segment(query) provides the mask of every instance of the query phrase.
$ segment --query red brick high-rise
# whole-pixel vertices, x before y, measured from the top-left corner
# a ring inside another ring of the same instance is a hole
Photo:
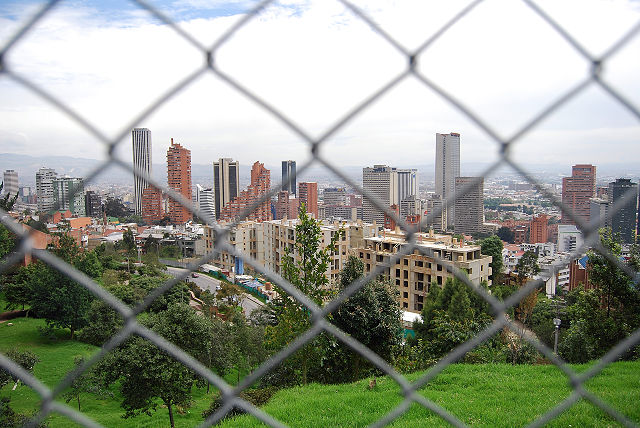
[[[148,224],[151,224],[162,219],[164,214],[162,208],[162,192],[154,187],[152,186],[148,186],[143,191],[141,197],[141,211],[143,220]]]
[[[318,219],[318,193],[317,182],[299,182],[298,197],[300,204],[305,203],[306,212],[312,214],[315,219]]]
[[[240,214],[268,192],[270,187],[270,171],[266,169],[262,163],[256,161],[253,166],[251,172],[251,183],[246,190],[244,190],[235,198],[224,206],[221,211],[220,220],[231,221],[240,217]],[[270,202],[268,199],[259,205],[248,215],[241,218],[260,222],[271,220]]]
[[[542,214],[531,220],[529,236],[529,243],[533,244],[538,243],[544,243],[548,242],[548,215]]]
[[[169,188],[179,193],[190,202],[192,197],[191,178],[191,152],[180,145],[174,142],[172,137],[170,146],[167,152],[167,163],[168,185]],[[172,223],[177,224],[185,223],[193,218],[190,211],[179,203],[171,198],[169,198],[169,210],[168,214]]]
[[[572,210],[575,216],[587,223],[590,221],[590,199],[595,197],[596,189],[596,167],[592,165],[582,164],[572,166],[572,177],[563,177],[562,184],[562,201],[565,206]],[[574,222],[564,213],[562,213],[561,224],[574,224]]]

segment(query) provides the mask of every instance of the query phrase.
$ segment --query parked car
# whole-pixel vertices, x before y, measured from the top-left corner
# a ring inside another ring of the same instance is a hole
[[[200,277],[198,276],[200,275],[194,272],[190,275],[194,278]]]

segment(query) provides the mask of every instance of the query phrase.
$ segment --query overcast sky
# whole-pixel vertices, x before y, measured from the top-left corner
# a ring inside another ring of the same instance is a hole
[[[63,1],[11,50],[4,61],[11,69],[44,87],[112,138],[163,92],[202,65],[204,56],[167,26],[128,2],[111,0],[102,2]],[[274,3],[232,37],[215,55],[218,67],[271,104],[312,136],[318,136],[356,105],[407,68],[406,58],[338,2],[288,0]],[[591,65],[525,4],[515,0],[485,0],[418,57],[420,71],[465,104],[506,138],[587,75]],[[273,166],[283,159],[307,160],[309,146],[270,114],[208,72],[136,126],[152,129],[154,162],[163,162],[171,137],[191,150],[194,163],[205,164],[221,157],[232,157],[247,165],[259,160]],[[433,165],[436,132],[460,132],[462,162],[487,162],[495,158],[498,146],[458,110],[412,77],[400,84],[340,130],[322,148],[323,155],[340,165]],[[538,163],[613,163],[640,159],[640,122],[594,85],[542,123],[513,148],[516,160]],[[39,155],[64,155],[103,159],[104,147],[65,115],[7,77],[0,74],[0,152]],[[640,2],[609,0],[553,0],[536,2],[594,56],[601,55],[640,20]],[[365,0],[353,1],[409,51],[417,48],[469,2],[461,1],[424,1]],[[151,2],[203,45],[209,46],[254,3],[249,1],[164,0]],[[640,36],[636,37],[606,63],[604,79],[640,108]],[[37,8],[35,3],[0,1],[0,39],[3,44]],[[131,143],[128,135],[119,147],[118,156],[130,161]]]

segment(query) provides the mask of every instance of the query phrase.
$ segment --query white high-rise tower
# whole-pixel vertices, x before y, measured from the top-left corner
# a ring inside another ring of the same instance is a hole
[[[398,198],[398,176],[397,169],[384,165],[374,165],[374,168],[368,167],[363,168],[363,188],[376,196],[382,203],[385,208],[399,203]],[[384,221],[385,213],[374,206],[371,200],[363,195],[363,221],[372,223],[374,220],[379,225],[383,225]]]
[[[143,173],[144,176],[134,175],[134,186],[135,208],[135,212],[138,216],[142,214],[142,194],[148,183],[146,179],[151,174],[152,162],[152,148],[151,131],[146,128],[133,128],[132,133],[133,159],[133,164],[135,168]]]
[[[446,208],[443,200],[455,194],[455,179],[460,176],[460,133],[453,133],[445,134],[436,133],[436,148],[435,177],[436,193],[442,197],[443,203],[443,216],[446,212],[446,222],[447,228],[453,228],[455,224],[455,203]]]

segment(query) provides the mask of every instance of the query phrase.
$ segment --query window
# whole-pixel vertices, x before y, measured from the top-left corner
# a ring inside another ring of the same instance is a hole
[[[403,264],[406,266],[408,266],[408,259],[404,258],[406,259],[403,259]]]
[[[404,299],[408,298],[408,292],[403,292],[403,298],[406,298]]]
[[[441,276],[437,276],[437,283],[438,285],[442,285],[442,278]]]
[[[403,285],[404,287],[408,287],[408,281],[403,281]]]
[[[408,309],[408,304],[407,302],[403,302],[403,308]]]

